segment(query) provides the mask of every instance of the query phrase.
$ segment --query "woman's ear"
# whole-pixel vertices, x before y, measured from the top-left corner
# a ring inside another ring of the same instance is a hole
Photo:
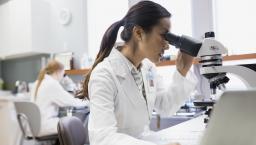
[[[142,27],[138,26],[134,26],[133,29],[133,34],[136,40],[138,41],[142,41],[144,36],[144,29],[143,31]]]

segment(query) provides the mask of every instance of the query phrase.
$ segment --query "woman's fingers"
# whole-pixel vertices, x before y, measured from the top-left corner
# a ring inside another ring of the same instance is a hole
[[[187,54],[179,51],[178,54],[176,61],[176,66],[178,71],[184,76],[186,76],[187,73],[191,67],[194,59],[194,57]]]

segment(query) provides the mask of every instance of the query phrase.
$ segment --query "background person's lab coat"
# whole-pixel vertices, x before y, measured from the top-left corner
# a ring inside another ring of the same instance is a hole
[[[190,92],[195,89],[195,81],[189,81],[177,71],[174,74],[171,86],[164,86],[162,81],[167,81],[172,80],[167,78],[164,80],[156,74],[156,69],[152,62],[146,59],[141,63],[143,64],[141,69],[146,93],[147,103],[136,85],[133,77],[126,64],[126,58],[116,49],[114,47],[109,57],[107,58],[94,69],[91,75],[89,83],[90,108],[89,123],[89,129],[90,145],[153,145],[153,143],[145,141],[139,139],[144,131],[149,127],[150,120],[153,109],[162,115],[171,115],[176,112],[189,96]],[[151,83],[153,82],[153,87]]]
[[[46,74],[39,87],[36,98],[35,103],[39,106],[41,114],[41,122],[42,120],[41,126],[40,135],[46,135],[53,134],[57,133],[57,124],[59,120],[58,115],[58,109],[59,107],[72,106],[85,106],[88,104],[79,99],[77,99],[66,91],[65,91],[58,81],[53,78],[49,75]],[[34,95],[34,90],[32,95]],[[38,82],[34,83],[37,84],[37,83]]]

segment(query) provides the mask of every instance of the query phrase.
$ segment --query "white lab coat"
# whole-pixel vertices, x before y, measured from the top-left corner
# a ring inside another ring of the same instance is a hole
[[[85,106],[88,104],[85,102],[83,102],[79,99],[77,99],[66,91],[63,88],[58,81],[53,78],[49,75],[45,75],[45,77],[41,83],[38,90],[37,97],[35,102],[38,106],[40,110],[41,114],[41,129],[39,135],[40,136],[46,135],[53,134],[57,133],[57,124],[59,120],[58,116],[57,118],[58,113],[58,109],[59,107],[70,106]],[[31,92],[35,92],[35,88],[34,86],[34,91]],[[34,83],[37,84],[37,83],[38,82]]]
[[[190,92],[195,88],[195,82],[190,81],[178,73],[178,71],[174,73],[173,80],[174,81],[171,86],[164,86],[161,77],[157,76],[155,65],[147,59],[143,60],[141,69],[146,93],[147,103],[137,87],[133,77],[125,62],[125,57],[116,49],[114,47],[111,53],[103,62],[99,63],[92,73],[90,78],[89,85],[90,108],[89,123],[88,127],[89,131],[90,145],[154,145],[154,143],[149,142],[139,139],[142,134],[148,127],[153,109],[162,115],[171,115],[175,113],[189,96]],[[166,77],[164,81],[169,81]],[[153,82],[153,86],[148,83]]]

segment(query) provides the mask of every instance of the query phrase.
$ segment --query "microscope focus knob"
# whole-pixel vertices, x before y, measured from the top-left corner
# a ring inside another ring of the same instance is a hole
[[[215,33],[212,31],[207,32],[205,34],[205,38],[210,38],[210,37],[214,38],[215,37]]]
[[[209,120],[208,118],[204,118],[204,123],[207,124]]]
[[[210,117],[212,109],[210,107],[205,113],[205,115],[209,116]]]

